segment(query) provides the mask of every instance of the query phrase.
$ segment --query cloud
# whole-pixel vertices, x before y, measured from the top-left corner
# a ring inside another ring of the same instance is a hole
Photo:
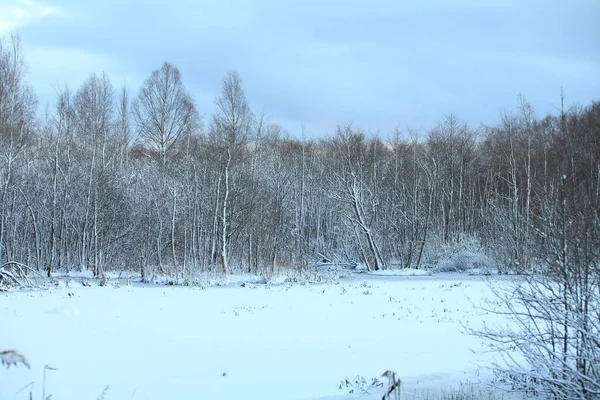
[[[114,55],[89,51],[80,49],[59,47],[37,47],[29,50],[27,55],[29,67],[29,81],[36,90],[42,108],[47,104],[52,106],[56,98],[56,90],[67,85],[73,92],[78,90],[88,77],[93,73],[100,74],[106,72],[114,87],[118,88],[126,85],[131,88],[141,86],[141,78],[137,75],[123,69],[118,62]]]
[[[126,83],[134,97],[146,77],[166,60],[180,68],[186,88],[193,93],[201,113],[210,116],[223,77],[230,69],[240,72],[249,101],[255,111],[266,110],[273,120],[294,133],[304,124],[312,132],[330,132],[337,123],[352,122],[368,131],[390,131],[400,125],[430,129],[444,113],[453,112],[470,124],[493,123],[501,109],[514,105],[517,93],[524,93],[541,114],[550,111],[563,86],[569,102],[586,103],[598,97],[600,64],[598,19],[600,15],[598,0],[579,0],[575,3],[508,0],[460,0],[450,3],[440,0],[407,1],[387,0],[258,0],[251,2],[244,0],[179,0],[167,8],[161,0],[115,0],[93,1],[54,0],[0,0],[0,34],[17,28],[22,37],[32,83],[42,104],[54,101],[56,84],[66,84],[75,92],[90,74],[106,72],[116,88]]]
[[[32,0],[7,0],[7,2],[0,5],[0,36],[6,35],[10,32],[22,27],[38,19],[58,14],[58,10],[55,8],[47,6],[43,3]]]

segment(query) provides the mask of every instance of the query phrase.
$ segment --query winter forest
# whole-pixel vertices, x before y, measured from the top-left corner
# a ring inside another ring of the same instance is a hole
[[[107,270],[137,270],[144,276],[156,271],[184,277],[198,272],[240,270],[267,274],[275,268],[302,269],[318,256],[364,266],[373,270],[395,267],[427,268],[448,255],[465,248],[486,254],[494,268],[528,270],[551,264],[558,255],[584,262],[597,258],[600,200],[600,103],[565,108],[558,92],[556,115],[537,116],[525,97],[518,96],[514,110],[503,112],[496,126],[466,126],[457,115],[442,115],[436,128],[426,133],[399,132],[385,140],[349,125],[338,126],[327,138],[315,140],[286,134],[263,114],[251,111],[240,76],[235,72],[226,73],[213,111],[197,110],[177,67],[166,62],[152,73],[134,96],[130,88],[115,88],[106,74],[94,73],[78,88],[59,87],[55,107],[41,117],[34,91],[27,85],[25,55],[17,35],[0,43],[0,77],[0,262],[17,261],[51,276],[54,270],[92,270],[96,276]]]
[[[109,272],[141,277],[140,282],[149,283],[158,275],[183,284],[202,276],[226,276],[245,273],[268,279],[284,271],[301,277],[320,260],[352,269],[375,271],[410,269],[441,272],[475,270],[494,275],[515,275],[523,277],[510,295],[498,297],[508,311],[495,312],[514,321],[515,330],[483,329],[471,331],[513,362],[502,375],[515,386],[542,388],[556,398],[594,399],[600,394],[600,318],[600,103],[567,105],[568,91],[547,101],[557,105],[553,115],[537,115],[525,96],[515,93],[515,105],[498,112],[498,121],[492,125],[469,126],[453,113],[440,116],[436,127],[424,133],[408,128],[380,136],[348,123],[339,125],[326,135],[313,132],[285,132],[265,111],[252,109],[244,91],[242,77],[235,71],[226,72],[212,110],[198,110],[185,84],[185,74],[168,61],[150,73],[141,88],[115,87],[107,75],[97,70],[78,88],[57,86],[55,106],[43,110],[27,80],[26,53],[17,34],[0,40],[0,289],[24,283],[31,275],[50,277],[84,270],[99,278]],[[520,364],[509,355],[516,350],[528,363]],[[373,294],[361,287],[348,287],[363,295]],[[384,295],[387,307],[396,300]],[[1,361],[17,364],[5,354]]]

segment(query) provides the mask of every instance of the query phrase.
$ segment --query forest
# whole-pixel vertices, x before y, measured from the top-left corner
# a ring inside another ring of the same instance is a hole
[[[0,263],[17,262],[51,277],[55,271],[90,270],[97,276],[107,271],[132,271],[145,276],[156,273],[185,277],[204,272],[228,274],[234,271],[268,275],[281,268],[301,271],[319,257],[374,270],[390,268],[429,268],[455,254],[486,254],[466,264],[482,263],[499,271],[537,271],[572,262],[597,268],[600,245],[600,103],[565,107],[563,93],[557,93],[555,114],[538,117],[525,96],[515,94],[515,105],[508,111],[498,111],[498,122],[493,125],[469,126],[453,113],[441,116],[435,128],[427,132],[399,130],[383,138],[346,123],[321,138],[311,138],[312,132],[287,133],[265,113],[252,111],[237,71],[225,73],[214,110],[197,110],[177,67],[167,62],[151,73],[137,93],[128,88],[115,88],[106,74],[93,72],[79,88],[58,87],[55,107],[40,113],[35,92],[27,83],[26,58],[18,35],[0,41]]]
[[[485,311],[488,319],[507,318],[512,324],[469,331],[489,344],[508,364],[496,366],[496,372],[517,391],[545,393],[556,399],[593,399],[600,395],[600,100],[584,105],[567,105],[568,91],[546,101],[556,106],[554,114],[539,116],[524,95],[515,94],[515,106],[499,111],[496,124],[470,126],[453,113],[441,115],[435,127],[425,132],[407,128],[380,136],[348,123],[333,127],[331,132],[286,132],[263,111],[252,110],[238,72],[226,72],[212,110],[198,110],[178,68],[167,61],[151,73],[140,88],[115,87],[106,73],[92,72],[79,88],[57,87],[54,105],[42,110],[27,79],[26,57],[18,35],[0,40],[0,290],[25,287],[32,275],[51,277],[80,270],[101,278],[114,271],[141,278],[142,283],[153,283],[152,277],[165,276],[184,284],[206,275],[225,277],[244,272],[267,279],[286,270],[300,276],[318,261],[373,271],[408,268],[435,271],[479,270],[491,274],[518,274],[507,291],[494,293],[503,310]],[[7,356],[19,353],[2,352],[2,363],[17,364]],[[382,297],[389,308],[393,296]],[[372,294],[356,285],[357,293]]]

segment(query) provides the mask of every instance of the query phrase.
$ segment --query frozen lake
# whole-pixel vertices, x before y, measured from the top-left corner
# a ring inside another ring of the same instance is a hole
[[[384,388],[369,385],[386,370],[395,370],[403,380],[403,393],[415,398],[449,389],[465,381],[482,384],[492,380],[491,372],[480,366],[493,356],[476,352],[484,349],[480,339],[464,334],[464,324],[472,327],[503,322],[476,307],[492,296],[488,283],[481,277],[447,274],[438,276],[399,277],[358,275],[353,279],[330,284],[303,285],[297,284],[232,286],[208,288],[151,286],[145,287],[83,287],[4,293],[0,297],[1,349],[15,349],[27,356],[32,366],[30,371],[21,366],[0,371],[0,399],[27,399],[29,390],[18,391],[33,381],[34,397],[41,398],[44,364],[57,369],[47,372],[46,393],[56,399],[97,399],[108,384],[104,399],[161,399],[184,398],[259,399],[381,399]],[[339,385],[347,378],[351,383],[357,376],[365,379],[366,384]]]

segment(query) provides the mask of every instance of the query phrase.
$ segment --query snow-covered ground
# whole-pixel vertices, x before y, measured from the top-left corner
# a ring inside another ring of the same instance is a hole
[[[0,350],[14,349],[27,356],[32,369],[21,367],[0,370],[0,399],[27,399],[29,390],[18,391],[34,381],[34,398],[41,398],[44,365],[57,369],[46,371],[46,397],[51,393],[53,399],[97,399],[108,384],[104,399],[165,399],[188,398],[251,399],[380,399],[384,388],[368,385],[388,369],[395,370],[403,380],[403,398],[417,398],[458,386],[461,381],[488,382],[492,374],[478,365],[493,356],[471,352],[484,348],[479,338],[464,334],[464,324],[478,328],[483,322],[502,323],[476,307],[492,294],[484,279],[465,275],[419,276],[374,276],[362,274],[356,278],[334,284],[296,285],[272,285],[250,284],[208,288],[158,286],[136,287],[81,287],[0,294]],[[339,385],[347,378],[351,383],[357,376],[365,379],[367,384]]]
[[[388,276],[427,276],[432,274],[430,272],[422,269],[412,269],[409,268],[405,269],[389,269],[374,271],[370,271],[367,273],[371,275]]]

